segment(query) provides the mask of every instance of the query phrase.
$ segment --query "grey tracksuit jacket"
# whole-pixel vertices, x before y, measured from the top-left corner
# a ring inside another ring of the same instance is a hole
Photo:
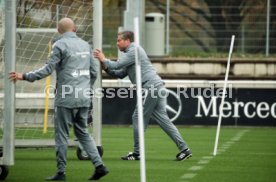
[[[70,108],[89,107],[91,100],[86,96],[91,96],[87,92],[91,89],[96,79],[97,74],[97,70],[96,61],[93,60],[91,47],[88,43],[76,36],[75,32],[66,32],[54,43],[50,57],[46,64],[40,69],[23,74],[23,79],[32,82],[36,80],[39,80],[51,74],[55,69],[57,74],[56,93],[55,102],[55,106],[60,106]]]
[[[108,68],[107,73],[113,76],[121,78],[128,76],[132,84],[136,84],[136,80],[135,61],[135,47],[136,47],[135,43],[131,43],[122,55],[121,59],[116,62],[108,60],[108,59],[104,61],[104,63],[107,67]],[[164,83],[153,67],[147,55],[142,47],[138,46],[138,52],[139,58],[141,61],[141,67],[142,83],[142,87],[144,88],[148,88],[153,85],[156,86],[161,85],[165,84]]]

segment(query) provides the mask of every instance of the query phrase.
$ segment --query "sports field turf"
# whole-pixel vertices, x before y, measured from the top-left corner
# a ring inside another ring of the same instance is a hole
[[[179,162],[174,161],[175,156],[178,151],[175,145],[159,127],[150,127],[145,134],[146,146],[147,181],[150,182],[249,182],[276,182],[276,128],[248,128],[244,127],[230,128],[222,127],[218,154],[215,158],[212,155],[214,144],[216,128],[212,127],[191,127],[179,128],[184,138],[193,152],[193,157],[185,161]],[[104,162],[110,171],[109,175],[100,180],[104,182],[139,182],[139,161],[124,161],[120,160],[120,156],[127,154],[127,152],[132,150],[132,128],[126,127],[115,127],[105,126],[103,129]],[[42,149],[16,149],[15,156],[16,156],[15,165],[9,168],[9,174],[6,181],[14,181],[18,182],[27,181],[32,182],[45,180],[44,178],[55,173],[55,153],[54,148]],[[93,171],[92,164],[88,161],[79,161],[76,156],[75,152],[75,148],[70,148],[68,152],[67,181],[77,182],[80,181],[86,181]]]

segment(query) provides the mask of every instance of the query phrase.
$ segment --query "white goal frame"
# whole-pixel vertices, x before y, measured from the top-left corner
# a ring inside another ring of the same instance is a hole
[[[15,71],[16,57],[16,33],[28,33],[33,32],[40,33],[55,33],[58,31],[53,28],[16,28],[16,1],[12,0],[6,0],[5,3],[5,55],[4,60],[11,60],[9,61],[4,61],[5,72],[4,75],[4,94],[0,94],[0,100],[3,100],[3,137],[0,143],[3,148],[3,156],[0,160],[0,165],[14,165],[14,150],[15,146],[24,146],[28,147],[39,146],[54,146],[54,141],[46,140],[40,141],[36,139],[30,140],[25,140],[25,138],[23,143],[19,140],[15,140],[15,111],[16,107],[15,100],[16,100],[15,85],[9,81],[8,72]],[[94,0],[93,3],[93,22],[93,43],[94,47],[98,49],[102,49],[102,0]],[[94,106],[94,112],[93,116],[94,120],[94,135],[97,146],[101,146],[101,129],[102,125],[101,116],[101,110],[102,105],[101,103],[101,99],[93,100]],[[95,86],[97,88],[101,87],[101,71],[99,74]],[[76,145],[74,141],[69,141],[69,145]],[[99,71],[101,70],[100,65],[98,65]]]

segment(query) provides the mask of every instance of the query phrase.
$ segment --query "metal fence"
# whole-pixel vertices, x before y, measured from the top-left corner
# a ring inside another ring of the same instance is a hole
[[[169,35],[170,53],[172,56],[179,55],[184,56],[192,53],[197,54],[201,52],[208,53],[223,53],[228,51],[232,34],[236,35],[235,50],[237,53],[246,54],[248,53],[253,54],[257,53],[263,55],[274,53],[276,52],[276,4],[274,1],[247,0],[235,1],[227,0],[223,1],[217,0],[210,1],[206,0],[172,0],[168,1],[164,0],[145,0],[145,13],[158,12],[167,15],[167,6],[169,5],[170,14],[169,21]],[[123,24],[123,14],[126,5],[125,1],[117,1],[117,3],[106,3],[104,10],[104,35],[103,40],[105,49],[116,55],[116,51],[115,40],[118,27]]]
[[[276,1],[268,0],[241,0],[239,1],[229,0],[145,0],[145,13],[158,12],[165,15],[169,12],[169,41],[170,55],[175,56],[189,56],[193,54],[197,55],[201,53],[223,53],[228,51],[231,34],[236,34],[235,48],[235,52],[243,54],[251,53],[263,55],[274,54],[276,50]],[[84,2],[88,4],[92,2],[88,0],[76,1],[72,2],[67,0],[61,1],[44,1],[38,0],[35,4],[45,4],[42,6],[24,6],[28,0],[18,0],[18,11],[21,16],[17,17],[18,23],[22,22],[22,13],[27,15],[23,21],[30,22],[38,22],[41,28],[43,24],[48,28],[55,28],[57,20],[62,17],[63,13],[67,11],[72,11],[71,17],[82,17],[87,16],[87,11],[79,11],[74,13],[74,9],[78,2]],[[116,35],[118,31],[118,27],[123,25],[123,16],[126,9],[126,0],[104,0],[103,19],[103,48],[108,55],[117,56],[116,39]],[[40,16],[45,16],[45,14],[49,16],[43,23],[38,21]],[[82,22],[77,21],[80,30],[87,31],[82,29]],[[65,5],[70,5],[67,9],[61,8]],[[85,34],[87,39],[91,38],[90,34]],[[28,26],[26,28],[38,28]],[[37,26],[31,23],[30,26]],[[0,33],[0,38],[4,36]],[[35,10],[30,11],[31,7]],[[92,24],[88,22],[85,24]]]

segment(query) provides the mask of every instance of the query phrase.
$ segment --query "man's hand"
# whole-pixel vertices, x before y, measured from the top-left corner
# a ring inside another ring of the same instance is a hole
[[[24,74],[15,72],[11,72],[10,71],[9,76],[10,81],[11,81],[15,83],[16,83],[17,80],[23,80],[23,75]]]
[[[96,58],[101,62],[103,62],[105,59],[105,55],[98,49],[97,48],[95,52],[93,52],[94,57]]]

